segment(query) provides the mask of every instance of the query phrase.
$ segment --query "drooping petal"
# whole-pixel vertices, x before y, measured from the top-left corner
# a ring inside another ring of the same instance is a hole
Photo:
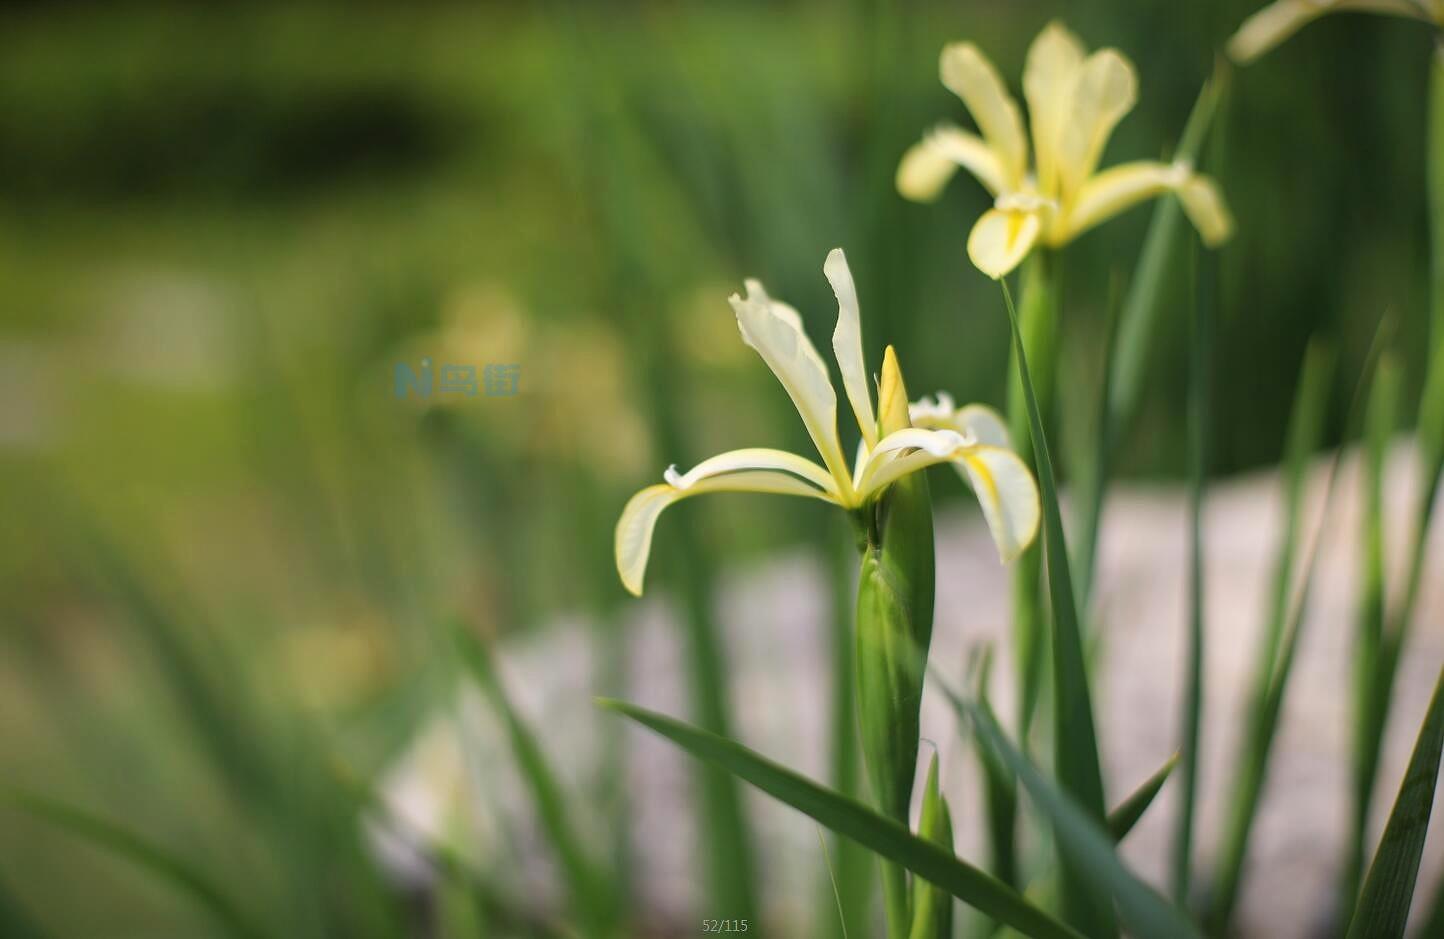
[[[983,139],[954,125],[943,124],[928,132],[921,141],[908,149],[899,165],[896,176],[896,183],[899,193],[911,201],[928,202],[935,200],[959,167],[966,169],[994,196],[1002,192],[1006,184],[1006,173],[997,155]]]
[[[1079,39],[1058,21],[1052,21],[1042,30],[1032,43],[1027,54],[1023,77],[1024,93],[1027,100],[1039,189],[1046,193],[1057,193],[1057,153],[1060,134],[1067,119],[1076,76],[1085,58],[1086,51]]]
[[[965,448],[956,461],[968,480],[979,502],[1003,564],[1012,561],[1031,543],[1036,534],[1040,516],[1040,504],[1036,482],[1023,460],[1010,450],[989,446]]]
[[[635,596],[640,596],[656,523],[663,510],[681,499],[709,492],[758,492],[829,499],[826,495],[807,483],[785,473],[764,471],[735,473],[703,480],[687,489],[680,489],[668,484],[650,486],[634,495],[625,507],[615,529],[615,550],[618,573],[626,589]]]
[[[943,84],[960,97],[971,114],[988,145],[995,153],[1003,170],[1003,190],[1017,189],[1026,171],[1027,147],[1019,108],[993,65],[974,44],[965,42],[950,44],[943,51],[940,62],[940,75]]]
[[[1217,247],[1230,237],[1233,227],[1232,216],[1215,181],[1208,176],[1194,175],[1178,190],[1178,196],[1186,214],[1199,232],[1204,242],[1210,247]]]
[[[862,349],[859,305],[854,281],[844,253],[840,247],[828,253],[824,266],[824,272],[831,285],[838,302],[838,317],[832,339],[834,353],[842,376],[844,389],[864,439],[870,447],[877,439],[877,420],[873,412],[864,357]]]
[[[747,297],[733,295],[728,299],[735,311],[743,340],[757,351],[785,388],[797,409],[825,465],[844,491],[850,484],[836,426],[836,395],[825,364],[804,332],[797,312],[786,305],[772,301],[758,280],[747,280]]]
[[[773,470],[791,474],[814,485],[830,496],[837,497],[838,493],[835,481],[825,469],[813,462],[795,454],[770,448],[744,448],[722,453],[701,462],[684,474],[676,472],[675,467],[669,468],[665,475],[667,482],[675,488],[684,490],[692,488],[700,482],[731,473],[754,470]]]
[[[1065,216],[1050,234],[1061,244],[1145,200],[1167,192],[1177,192],[1190,219],[1211,246],[1223,242],[1231,232],[1231,219],[1221,195],[1211,179],[1194,173],[1186,163],[1167,164],[1150,161],[1136,161],[1111,167],[1089,179],[1080,190]]]
[[[1229,56],[1241,64],[1246,64],[1280,44],[1309,22],[1328,13],[1351,11],[1387,14],[1429,20],[1429,11],[1417,0],[1278,0],[1249,16],[1226,45]]]
[[[1115,49],[1102,49],[1087,57],[1077,70],[1066,116],[1059,134],[1057,155],[1060,186],[1065,198],[1075,192],[1095,170],[1115,126],[1133,107],[1137,98],[1137,75],[1130,61]]]
[[[994,208],[985,213],[973,227],[968,240],[967,249],[970,259],[982,272],[995,279],[1005,276],[1025,258],[1038,238],[1042,226],[1039,212],[1002,210]]]

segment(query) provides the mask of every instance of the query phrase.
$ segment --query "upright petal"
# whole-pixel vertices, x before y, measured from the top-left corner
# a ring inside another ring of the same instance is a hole
[[[966,169],[995,197],[1008,185],[1006,172],[997,155],[984,140],[953,125],[943,124],[928,132],[921,141],[908,149],[899,165],[896,176],[896,185],[900,194],[911,201],[928,202],[935,200],[959,167]]]
[[[838,302],[838,317],[832,339],[834,353],[842,376],[844,388],[864,439],[870,447],[877,441],[877,421],[873,411],[862,347],[859,305],[855,285],[843,249],[835,248],[828,254],[824,266],[824,272],[831,285]]]
[[[1208,177],[1195,174],[1187,163],[1164,164],[1150,161],[1137,161],[1117,165],[1095,175],[1086,182],[1052,234],[1061,244],[1145,200],[1167,192],[1178,193],[1188,216],[1210,246],[1216,246],[1231,234],[1231,218],[1215,183]]]
[[[732,296],[728,299],[735,311],[743,340],[757,351],[785,388],[797,409],[824,463],[845,492],[850,483],[836,428],[836,395],[823,361],[805,334],[796,311],[786,305],[772,301],[758,281],[747,280],[747,297]]]
[[[1134,106],[1137,96],[1137,76],[1132,64],[1115,49],[1103,49],[1090,55],[1079,67],[1073,85],[1069,110],[1058,139],[1058,170],[1062,194],[1066,200],[1094,172],[1115,126]]]
[[[978,446],[964,450],[956,462],[970,483],[1004,564],[1013,560],[1031,543],[1036,534],[1040,516],[1040,503],[1036,483],[1025,463],[1013,451],[991,446]]]
[[[1019,109],[993,65],[972,43],[955,43],[945,47],[939,64],[942,83],[960,97],[972,115],[989,147],[996,153],[1004,171],[1005,189],[1013,189],[1020,185],[1026,171],[1027,160],[1026,141]]]
[[[758,492],[811,497],[827,499],[825,495],[811,485],[785,473],[764,471],[736,473],[700,481],[686,490],[667,484],[650,486],[635,494],[626,505],[616,526],[614,542],[618,572],[625,588],[636,597],[641,595],[656,522],[663,510],[684,498],[710,492]]]
[[[995,208],[985,213],[976,223],[969,236],[967,248],[971,260],[982,272],[995,279],[1003,277],[1019,264],[1032,248],[1040,233],[1041,220],[1038,212],[1004,210]]]
[[[1052,21],[1042,30],[1029,48],[1023,76],[1024,93],[1028,105],[1039,190],[1045,193],[1057,193],[1057,150],[1062,129],[1068,119],[1074,84],[1086,54],[1085,46],[1060,22]]]

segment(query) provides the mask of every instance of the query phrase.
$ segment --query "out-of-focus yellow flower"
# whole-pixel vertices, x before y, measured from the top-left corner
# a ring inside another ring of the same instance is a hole
[[[966,413],[968,420],[940,430],[908,426],[906,401],[894,401],[903,385],[894,350],[887,348],[878,411],[874,411],[862,352],[860,314],[854,282],[842,249],[833,249],[823,266],[840,306],[832,343],[847,398],[862,434],[856,458],[849,470],[837,429],[837,396],[826,365],[807,337],[796,309],[770,298],[759,281],[747,280],[745,298],[734,293],[730,299],[744,342],[758,352],[788,392],[821,456],[821,463],[775,449],[751,448],[721,453],[680,474],[673,466],[664,473],[665,482],[639,491],[625,506],[615,532],[616,561],[622,582],[631,593],[640,595],[656,522],[663,509],[689,496],[712,492],[760,492],[816,498],[852,511],[866,507],[899,478],[939,463],[956,464],[971,481],[1003,561],[1009,561],[1030,544],[1037,530],[1039,506],[1036,484],[1027,466],[1008,446],[1003,423],[996,413],[976,405]]]
[[[1277,0],[1247,18],[1226,46],[1229,56],[1243,65],[1252,61],[1281,43],[1311,21],[1327,14],[1338,12],[1362,12],[1401,16],[1421,20],[1444,28],[1444,0]]]
[[[1187,215],[1210,247],[1224,242],[1231,232],[1232,220],[1217,186],[1211,178],[1194,172],[1189,162],[1134,161],[1099,171],[1097,167],[1113,128],[1134,107],[1138,82],[1132,63],[1114,48],[1088,53],[1079,39],[1056,21],[1043,29],[1028,52],[1023,81],[1031,125],[1033,167],[1029,167],[1029,143],[1019,108],[993,65],[971,42],[949,44],[941,54],[941,82],[962,99],[982,136],[948,123],[937,126],[905,153],[895,180],[902,196],[917,201],[933,201],[959,167],[966,169],[995,197],[994,207],[979,219],[968,238],[968,252],[975,266],[996,280],[1009,272],[1039,243],[1055,248],[1146,199],[1170,192],[1178,196]]]

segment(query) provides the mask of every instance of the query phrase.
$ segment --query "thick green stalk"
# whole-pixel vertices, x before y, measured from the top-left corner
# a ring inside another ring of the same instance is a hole
[[[1023,342],[1045,428],[1052,423],[1056,367],[1060,268],[1058,255],[1039,248],[1025,261],[1019,316]],[[1046,646],[1042,589],[1042,539],[1014,561],[1012,576],[1014,650],[1017,658],[1019,699],[1018,704],[1019,737],[1025,751],[1040,692]],[[1017,355],[1013,353],[1010,371],[1008,413],[1012,444],[1023,459],[1036,471],[1028,414],[1019,374]]]
[[[863,753],[877,803],[882,813],[906,827],[917,760],[923,671],[931,632],[934,594],[933,537],[930,501],[925,476],[915,474],[893,485],[880,503],[869,510],[868,536],[863,555],[857,603],[856,650],[858,715]],[[883,892],[890,938],[905,939],[911,924],[906,875],[901,866],[882,860]]]
[[[1189,496],[1190,538],[1188,583],[1189,603],[1188,645],[1179,768],[1181,789],[1173,849],[1172,892],[1175,902],[1184,907],[1188,899],[1198,774],[1198,761],[1201,715],[1204,702],[1203,670],[1204,652],[1204,557],[1203,512],[1207,473],[1210,378],[1213,354],[1213,318],[1208,286],[1199,281],[1193,290],[1189,396]],[[1191,251],[1196,281],[1198,249]]]

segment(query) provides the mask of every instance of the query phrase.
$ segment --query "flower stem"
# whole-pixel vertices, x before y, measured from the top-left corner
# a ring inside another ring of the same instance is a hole
[[[1035,388],[1044,425],[1052,423],[1056,363],[1059,257],[1042,248],[1031,255],[1023,271],[1023,284],[1019,315],[1024,347],[1035,381]],[[1046,655],[1041,586],[1042,552],[1040,539],[1013,564],[1013,622],[1019,686],[1018,719],[1020,741],[1025,748],[1041,689],[1042,670]],[[1008,409],[1011,439],[1019,455],[1037,472],[1016,355],[1014,353],[1010,370]]]

